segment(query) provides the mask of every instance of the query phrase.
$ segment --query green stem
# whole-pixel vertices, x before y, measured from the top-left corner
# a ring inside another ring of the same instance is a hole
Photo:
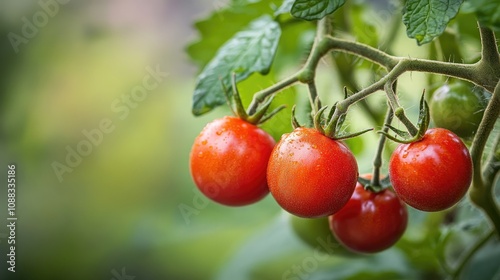
[[[485,182],[481,168],[481,165],[484,149],[489,136],[493,129],[496,121],[500,114],[500,82],[498,82],[487,108],[485,110],[483,118],[479,126],[470,150],[474,170],[473,175],[472,189],[469,193],[472,202],[486,213],[496,229],[497,232],[500,236],[500,212],[495,202],[493,192],[493,184]]]
[[[458,279],[458,278],[463,271],[466,266],[474,255],[480,249],[486,244],[488,240],[494,236],[495,231],[491,230],[489,233],[484,236],[468,251],[466,255],[463,256],[455,270],[449,275],[449,279]]]
[[[483,176],[486,185],[494,184],[494,180],[500,167],[497,163],[500,163],[500,134],[498,134],[488,159],[484,166],[483,171]]]
[[[323,18],[318,21],[317,26],[316,38],[317,40],[321,40],[324,37],[330,34],[331,30],[331,26],[329,17],[328,16]]]
[[[345,40],[336,38],[329,36],[327,36],[323,39],[330,49],[341,51],[352,54],[356,56],[361,57],[386,68],[392,68],[399,62],[400,58],[390,55],[380,50],[364,44]]]
[[[414,126],[412,122],[408,119],[402,106],[400,106],[397,96],[395,92],[395,85],[391,85],[388,81],[385,86],[384,89],[385,91],[391,107],[394,112],[394,114],[405,126],[412,136],[414,136],[418,133],[418,129]]]
[[[321,107],[321,103],[318,96],[316,86],[314,82],[315,81],[308,83],[309,95],[309,99],[311,107],[311,115],[315,115]]]
[[[254,114],[259,104],[259,103],[263,102],[266,98],[268,96],[284,89],[298,82],[298,74],[295,74],[263,90],[256,93],[253,98],[248,110],[249,114]]]
[[[481,51],[481,61],[487,64],[492,65],[500,65],[500,60],[495,34],[492,30],[486,27],[479,26],[481,41],[482,50]],[[496,69],[498,72],[498,67]]]
[[[325,130],[327,133],[331,133],[335,128],[336,123],[340,116],[346,113],[349,107],[353,104],[365,98],[369,95],[379,90],[383,89],[385,84],[390,81],[394,82],[396,78],[404,72],[404,68],[401,67],[401,63],[398,63],[392,70],[378,81],[356,93],[347,98],[342,101],[337,103],[334,114],[333,115]]]
[[[385,145],[386,141],[386,137],[384,134],[380,134],[380,138],[378,144],[375,157],[373,161],[373,169],[371,183],[372,186],[380,186],[380,171],[382,164],[382,155]],[[389,105],[387,111],[384,121],[384,126],[382,130],[383,132],[387,133],[389,129],[385,124],[391,124],[393,117],[393,113],[392,109]]]
[[[493,54],[494,35],[491,30],[484,28],[480,28],[484,48],[482,53],[487,57],[474,64],[467,64],[435,61],[431,60],[400,57],[393,56],[377,49],[361,43],[334,38],[327,35],[320,40],[315,40],[309,56],[304,66],[297,73],[274,85],[255,94],[249,109],[250,114],[255,111],[259,103],[263,101],[267,96],[275,93],[297,82],[308,83],[312,82],[315,76],[315,72],[321,58],[327,53],[332,50],[342,51],[368,60],[391,70],[388,74],[375,83],[337,104],[338,111],[333,115],[337,117],[341,114],[353,103],[363,99],[373,92],[383,89],[383,85],[387,82],[396,80],[402,74],[409,71],[414,71],[438,74],[457,78],[469,81],[489,91],[493,91],[497,83],[500,76],[500,64]],[[486,60],[493,57],[491,61]]]

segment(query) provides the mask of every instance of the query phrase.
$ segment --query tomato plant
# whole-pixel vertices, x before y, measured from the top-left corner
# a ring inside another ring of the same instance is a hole
[[[430,101],[430,111],[432,119],[437,127],[446,128],[461,137],[471,137],[477,129],[482,118],[485,107],[485,96],[475,91],[471,85],[461,82],[455,82],[450,84],[446,84],[440,87],[434,92]]]
[[[202,39],[188,47],[188,54],[201,66],[193,94],[193,115],[204,115],[232,98],[224,95],[225,88],[232,84],[234,93],[239,91],[247,109],[236,110],[252,116],[272,109],[271,117],[261,127],[279,140],[269,158],[267,169],[268,187],[279,211],[283,209],[296,216],[308,218],[331,216],[332,227],[340,242],[358,252],[381,252],[364,256],[353,263],[321,263],[322,257],[315,255],[316,264],[306,257],[301,265],[317,278],[364,279],[370,276],[381,279],[457,278],[480,266],[474,262],[496,265],[484,258],[487,243],[500,258],[500,245],[492,240],[500,231],[500,210],[497,204],[500,163],[500,56],[496,39],[500,25],[496,1],[430,1],[342,1],[332,0],[233,1],[229,6],[196,23]],[[296,268],[267,278],[277,279],[291,277],[302,279],[309,275]],[[364,172],[371,168],[370,182],[358,177],[358,169]],[[472,236],[469,248],[457,242],[463,236]],[[427,101],[424,93],[438,87],[443,87]],[[457,233],[460,238],[446,238],[449,232]],[[349,144],[354,148],[348,150],[343,140],[350,138]],[[483,98],[474,91],[487,92],[488,98]],[[380,264],[386,270],[373,268],[373,263]],[[388,178],[380,179],[380,173],[389,173]],[[431,116],[436,128],[430,128]],[[370,207],[378,211],[364,213]],[[284,104],[287,108],[274,114]],[[362,132],[352,131],[372,126]],[[386,188],[392,183],[394,192]],[[363,187],[355,187],[358,180]]]
[[[340,210],[348,201],[354,190],[358,174],[358,169],[356,161],[349,149],[343,143],[329,138],[314,129],[306,128],[297,128],[292,132],[283,136],[276,146],[271,155],[269,162],[267,175],[270,192],[283,209],[297,216],[313,218],[328,216]]]
[[[422,139],[414,143],[400,145],[394,152],[389,163],[389,172],[391,181],[398,196],[409,205],[422,211],[438,211],[446,209],[457,203],[466,194],[472,179],[472,164],[469,152],[458,136],[445,129],[435,128],[427,131]]]
[[[197,186],[203,194],[215,201],[225,205],[238,206],[254,203],[268,194],[266,175],[267,162],[275,143],[273,138],[263,130],[237,117],[226,117],[215,120],[207,125],[195,140],[191,151],[190,162],[191,174]]]
[[[340,242],[346,247],[353,251],[361,253],[375,253],[386,249],[394,245],[400,238],[406,230],[408,216],[406,205],[394,192],[387,188],[378,192],[374,192],[358,183],[352,196],[348,202],[340,211],[329,217],[329,221],[331,230]]]

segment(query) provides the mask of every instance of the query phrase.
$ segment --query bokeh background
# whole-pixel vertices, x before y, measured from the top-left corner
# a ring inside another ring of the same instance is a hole
[[[17,211],[16,276],[6,271],[7,229],[4,224],[7,216],[7,193],[5,183],[1,186],[0,241],[1,279],[110,279],[128,275],[141,279],[206,279],[217,272],[220,264],[226,261],[237,243],[256,227],[264,225],[265,221],[241,219],[240,228],[224,230],[225,219],[208,218],[215,213],[223,217],[218,205],[210,204],[197,215],[185,221],[178,208],[181,203],[191,205],[195,192],[188,171],[188,156],[191,142],[207,121],[225,113],[223,108],[206,117],[196,118],[191,115],[191,94],[197,69],[184,52],[187,43],[197,38],[192,22],[216,4],[209,1],[177,1],[171,0],[75,1],[3,1],[0,5],[0,113],[0,164],[5,170],[0,177],[4,181],[8,164],[15,163],[17,167]],[[55,161],[65,165],[69,149],[76,150],[78,144],[87,139],[82,131],[95,131],[104,119],[111,120],[114,131],[104,134],[100,142],[70,171],[63,173],[61,183],[52,165]],[[129,106],[121,96],[128,95],[148,75],[147,68],[158,69],[169,74],[155,88],[147,92],[145,99]],[[19,45],[13,46],[8,35],[12,32],[24,38]],[[113,101],[130,109],[128,114],[112,110]],[[227,232],[221,239],[215,232]],[[52,14],[47,13],[42,2],[46,4]],[[27,27],[27,21],[34,25],[35,29]],[[40,13],[49,15],[46,20]]]
[[[191,143],[206,123],[230,112],[223,106],[201,117],[191,115],[191,100],[198,68],[185,52],[186,45],[200,39],[192,22],[209,15],[209,11],[223,8],[227,1],[165,0],[127,0],[89,1],[67,0],[24,1],[7,0],[0,3],[0,171],[0,181],[6,182],[7,164],[17,164],[17,181],[16,274],[5,270],[7,246],[7,184],[0,184],[0,279],[137,279],[282,279],[283,273],[313,256],[314,250],[299,241],[289,228],[288,217],[269,196],[252,206],[229,208],[213,203],[202,197],[190,179],[188,160]],[[382,280],[394,274],[412,276],[416,270],[410,267],[400,251],[391,249],[374,257],[352,261],[331,256],[315,266],[315,279],[331,279],[331,272],[326,268],[335,266],[337,279],[368,268]],[[361,173],[369,172],[375,134],[349,143],[357,155]],[[151,69],[161,72],[154,87],[142,95],[140,102],[129,98],[150,74]],[[410,238],[421,238],[420,223],[426,217],[412,212],[414,224],[407,233]],[[410,88],[425,83],[422,75],[403,77],[402,87]],[[422,261],[423,270],[437,267],[436,261],[425,262],[427,251],[414,258]],[[404,51],[417,55],[422,51],[406,38]],[[416,95],[404,100],[414,117],[417,110]],[[364,128],[371,123],[361,115],[350,128]],[[351,262],[352,266],[343,266],[343,262]],[[85,155],[74,155],[80,149]],[[367,74],[365,84],[372,79]],[[102,131],[103,125],[112,131]],[[393,271],[388,276],[383,269]],[[306,32],[306,39],[314,35]]]

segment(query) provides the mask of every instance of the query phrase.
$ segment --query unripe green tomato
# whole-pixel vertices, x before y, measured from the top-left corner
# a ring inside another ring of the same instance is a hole
[[[430,103],[430,113],[436,127],[444,128],[453,132],[459,136],[465,138],[473,136],[481,122],[486,104],[485,97],[474,91],[472,86],[463,82],[455,82],[451,84],[446,84],[436,90],[432,96]]]
[[[357,255],[344,247],[339,243],[330,230],[329,225],[328,217],[316,218],[303,218],[293,215],[289,215],[291,227],[298,238],[308,245],[324,253],[347,257],[352,257]]]

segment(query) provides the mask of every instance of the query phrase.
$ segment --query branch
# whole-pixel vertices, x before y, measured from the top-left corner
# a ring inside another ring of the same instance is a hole
[[[396,66],[400,59],[398,57],[392,56],[380,50],[364,44],[335,38],[328,36],[324,38],[325,44],[327,44],[330,49],[341,51],[355,55],[366,59],[372,62],[382,66],[386,68],[386,69],[390,69]]]
[[[472,157],[473,165],[475,169],[474,176],[474,186],[477,188],[485,188],[482,176],[481,168],[481,161],[484,149],[489,136],[495,125],[496,121],[500,114],[500,80],[499,82],[493,93],[493,94],[489,103],[485,110],[483,118],[479,126],[472,144],[470,152]]]
[[[489,157],[487,161],[485,162],[483,170],[483,176],[486,185],[493,184],[494,182],[495,177],[500,169],[500,134],[498,134],[494,143]]]
[[[486,184],[481,168],[482,157],[487,140],[495,125],[496,120],[500,115],[500,82],[498,82],[490,101],[485,110],[483,118],[478,128],[470,150],[474,170],[473,175],[472,189],[469,193],[472,202],[484,211],[496,229],[498,235],[500,235],[500,211],[496,204],[493,193],[493,184]]]
[[[496,44],[496,40],[495,35],[492,30],[486,27],[479,26],[480,33],[482,50],[481,51],[481,58],[478,64],[478,74],[483,77],[483,84],[479,84],[479,86],[482,86],[489,91],[493,92],[495,86],[498,82],[500,78],[500,59],[498,49]]]
[[[478,63],[470,64],[463,64],[422,59],[409,58],[392,56],[380,50],[364,44],[335,38],[326,35],[321,39],[315,41],[305,65],[295,74],[281,82],[274,85],[255,94],[250,107],[250,114],[256,109],[259,103],[263,101],[267,96],[277,92],[297,82],[308,84],[314,81],[315,72],[321,58],[330,51],[335,50],[347,53],[363,58],[390,70],[389,73],[377,82],[346,99],[343,103],[339,103],[337,107],[344,113],[343,106],[348,106],[354,102],[362,99],[374,92],[378,90],[383,89],[383,85],[390,80],[394,81],[402,74],[409,71],[425,72],[443,75],[453,77],[471,82],[491,92],[493,91],[500,77],[500,63],[496,58],[489,62],[482,58]],[[495,38],[490,29],[482,28],[482,37],[485,42],[490,42]],[[488,55],[491,52],[484,50]]]
[[[374,160],[373,161],[373,167],[371,183],[374,186],[379,186],[380,184],[380,171],[382,164],[382,153],[384,149],[386,141],[386,136],[382,134],[380,134],[380,138],[378,144]],[[390,128],[386,125],[390,125],[392,121],[393,117],[393,113],[392,109],[390,105],[388,105],[387,112],[384,121],[384,126],[381,130],[387,133],[389,129]],[[396,87],[397,86],[395,82],[394,87]]]
[[[458,279],[458,278],[469,261],[475,254],[478,250],[482,248],[487,242],[491,238],[494,236],[494,230],[491,230],[491,231],[480,239],[467,253],[460,261],[458,266],[457,267],[449,277],[449,279]]]
[[[256,93],[253,98],[250,105],[249,106],[249,114],[251,114],[255,113],[259,103],[263,102],[267,96],[282,90],[294,84],[299,81],[298,78],[298,74],[296,74],[291,76],[286,79],[279,82],[267,88]]]
[[[482,50],[481,51],[482,57],[481,55],[481,60],[491,65],[500,65],[500,59],[498,49],[496,44],[496,40],[494,32],[490,28],[479,26],[481,41]]]

